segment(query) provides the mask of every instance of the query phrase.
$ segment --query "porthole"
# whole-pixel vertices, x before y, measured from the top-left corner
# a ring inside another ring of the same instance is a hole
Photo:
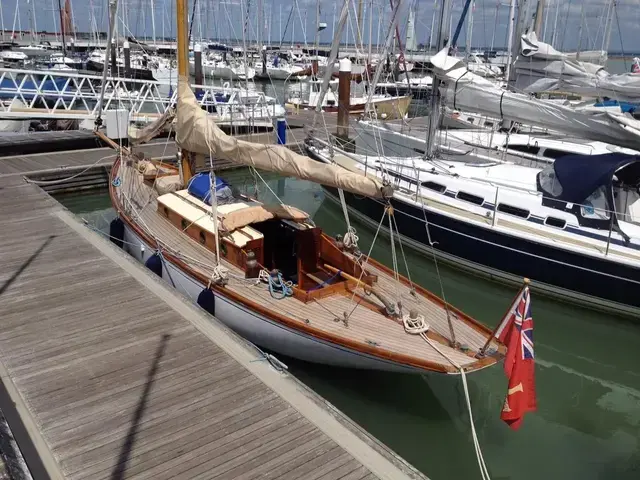
[[[519,208],[508,204],[500,203],[497,208],[498,211],[523,218],[529,218],[529,211],[525,209]]]
[[[463,191],[459,191],[456,196],[457,199],[463,200],[477,205],[481,205],[484,203],[484,199],[482,197],[468,193]]]

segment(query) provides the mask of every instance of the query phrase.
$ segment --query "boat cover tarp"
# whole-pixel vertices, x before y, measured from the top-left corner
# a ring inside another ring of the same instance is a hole
[[[534,31],[522,36],[520,53],[515,62],[516,78],[515,86],[516,90],[533,93],[557,91],[601,98],[605,97],[619,100],[636,101],[640,99],[640,75],[631,73],[617,74],[610,74],[603,66],[607,58],[606,52],[581,52],[579,61],[575,54],[559,52],[550,45],[538,40]],[[597,63],[590,63],[590,59]]]
[[[56,99],[61,96],[68,97],[74,96],[71,91],[73,85],[68,88],[66,86],[69,79],[65,77],[54,78],[36,82],[30,79],[14,78],[7,76],[0,81],[0,99],[7,99],[16,97],[16,93],[19,87],[23,99],[27,101],[33,100],[37,96],[48,99]]]
[[[176,128],[176,143],[182,148],[192,152],[230,161],[239,166],[243,165],[315,182],[361,195],[378,198],[391,195],[392,191],[377,180],[335,165],[330,165],[317,162],[307,157],[296,153],[284,146],[262,144],[245,141],[225,134],[198,104],[186,78],[180,77],[178,87],[177,121]]]
[[[187,189],[190,194],[205,203],[211,206],[211,182],[209,173],[199,173],[190,179]],[[234,198],[228,183],[224,181],[221,177],[215,176],[215,184],[216,200],[218,204],[228,203]]]
[[[231,231],[253,224],[273,219],[283,219],[302,222],[308,219],[308,214],[291,206],[285,205],[270,206],[268,205],[254,205],[247,208],[235,210],[224,215],[222,219],[222,229],[225,231]]]
[[[446,83],[445,99],[449,105],[456,109],[474,112],[491,117],[511,120],[552,130],[587,139],[600,141],[633,149],[640,150],[640,122],[625,113],[579,111],[568,106],[546,101],[523,94],[506,91],[490,81],[470,72],[460,59],[449,56],[446,48],[431,58],[435,74]]]
[[[581,203],[600,187],[604,185],[609,185],[617,170],[628,164],[640,162],[640,156],[617,153],[598,155],[569,155],[558,158],[553,165],[556,177],[562,188],[562,193],[554,198],[573,203]],[[619,178],[617,179],[629,184],[637,184],[639,171],[627,172],[636,178]],[[617,173],[619,177],[625,171]]]

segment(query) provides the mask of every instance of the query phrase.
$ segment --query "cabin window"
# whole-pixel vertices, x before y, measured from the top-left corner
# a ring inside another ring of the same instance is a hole
[[[169,210],[166,206],[163,209],[164,214],[168,219],[169,215]]]
[[[189,225],[187,221],[184,219],[182,219],[181,222],[181,227],[183,231],[186,231]]]
[[[456,198],[478,205],[482,205],[484,203],[484,199],[482,197],[468,193],[463,191],[459,191],[456,196]]]
[[[547,217],[545,220],[545,225],[547,225],[555,227],[562,229],[566,226],[566,220],[557,218],[555,217]]]
[[[220,242],[220,250],[223,256],[226,257],[228,252],[227,253],[227,248],[225,242]]]
[[[568,155],[568,152],[560,150],[548,148],[544,150],[543,155],[544,157],[553,159],[557,159],[563,156]]]
[[[508,204],[500,203],[497,208],[498,211],[505,213],[523,218],[529,218],[529,212],[528,210],[513,206]]]
[[[544,192],[553,196],[553,197],[557,197],[561,195],[563,191],[562,185],[561,185],[556,176],[555,171],[553,165],[551,165],[542,170],[538,175],[538,179],[540,186]]]
[[[432,181],[426,181],[421,183],[421,185],[426,188],[436,191],[440,193],[444,193],[446,190],[446,186]]]
[[[206,242],[206,237],[205,232],[201,230],[199,233],[199,239],[200,243],[204,245]]]
[[[586,199],[580,207],[580,211],[583,218],[595,220],[609,220],[610,216],[609,207],[604,186],[602,186]]]
[[[520,152],[529,154],[533,155],[537,155],[540,149],[538,146],[524,145],[508,145],[507,148],[512,151]]]
[[[494,123],[492,122],[486,121],[485,123],[485,127],[489,128],[493,128],[494,127]]]
[[[474,122],[474,118],[472,117],[468,117],[467,120],[469,123],[473,124]]]

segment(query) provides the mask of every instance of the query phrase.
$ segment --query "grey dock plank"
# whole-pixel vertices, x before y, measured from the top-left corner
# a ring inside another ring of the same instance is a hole
[[[113,245],[87,230],[39,189],[14,175],[0,178],[0,374],[29,436],[50,478],[87,479],[118,478],[217,478],[221,479],[292,478],[311,480],[315,478],[423,478],[389,454],[384,457],[317,402],[294,380],[271,369],[254,350],[176,294]]]

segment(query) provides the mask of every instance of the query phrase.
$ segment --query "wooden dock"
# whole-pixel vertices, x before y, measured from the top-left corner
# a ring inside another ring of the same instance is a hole
[[[0,157],[0,175],[19,175],[32,174],[40,172],[49,173],[54,170],[61,172],[68,170],[75,170],[95,166],[111,165],[115,157],[115,151],[109,147],[83,149],[42,153],[35,153]],[[175,158],[177,149],[173,139],[163,139],[135,147],[136,151],[142,152],[147,156],[153,158]],[[287,130],[287,142],[286,146],[295,151],[299,151],[299,147],[306,135],[303,129]],[[259,143],[275,143],[275,132],[251,134],[238,135],[237,138]]]
[[[287,374],[279,373],[252,347],[172,289],[100,235],[91,231],[37,186],[28,184],[17,174],[0,176],[0,376],[4,392],[0,392],[0,403],[34,478],[70,479],[177,478],[254,479],[386,479],[425,478]],[[36,171],[47,164],[45,158],[39,164],[24,163]]]

